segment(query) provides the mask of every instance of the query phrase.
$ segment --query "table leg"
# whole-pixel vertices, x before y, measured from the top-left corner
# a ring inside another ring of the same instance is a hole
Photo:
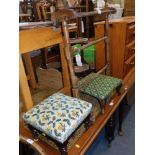
[[[28,74],[30,77],[30,84],[32,88],[36,88],[37,86],[37,85],[34,73],[33,68],[32,61],[31,60],[30,53],[27,53],[23,54],[24,61],[26,66],[26,71],[27,69]]]
[[[118,134],[121,136],[123,136],[123,131],[122,126],[124,115],[124,110],[125,110],[124,106],[127,102],[127,94],[122,101],[119,106],[119,123]]]
[[[105,136],[108,142],[108,143],[110,147],[111,143],[114,139],[115,125],[115,112],[110,118],[107,123],[105,127]]]
[[[47,69],[47,58],[48,48],[44,48],[46,49],[41,49],[41,53],[42,61],[41,68],[46,69]]]

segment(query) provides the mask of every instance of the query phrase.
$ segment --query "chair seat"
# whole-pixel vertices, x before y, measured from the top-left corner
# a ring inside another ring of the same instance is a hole
[[[29,124],[35,128],[49,136],[55,140],[61,143],[65,142],[68,138],[91,112],[92,104],[82,100],[76,98],[70,97],[60,93],[55,93],[36,106],[34,107],[23,115],[23,118],[26,123]]]
[[[122,80],[117,78],[112,77],[104,75],[99,75],[95,73],[92,73],[82,79],[78,82],[78,87],[80,91],[81,92],[92,96],[95,97],[100,100],[106,100],[114,91],[117,87],[121,86],[122,82]]]

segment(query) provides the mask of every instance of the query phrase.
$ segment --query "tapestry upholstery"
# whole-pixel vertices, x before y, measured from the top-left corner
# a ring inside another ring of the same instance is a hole
[[[100,100],[106,100],[109,96],[110,98],[110,96],[117,87],[121,86],[122,82],[122,80],[120,79],[109,76],[103,75],[99,75],[95,73],[92,73],[90,74],[78,82],[78,87],[80,91],[84,93],[92,96],[95,97]]]
[[[68,96],[65,95],[61,93],[55,93],[47,98],[42,102],[24,114],[23,117],[24,121],[32,126],[37,129],[54,139],[60,142],[61,143],[65,142],[68,138],[76,129],[90,113],[92,108],[92,104],[82,100]]]

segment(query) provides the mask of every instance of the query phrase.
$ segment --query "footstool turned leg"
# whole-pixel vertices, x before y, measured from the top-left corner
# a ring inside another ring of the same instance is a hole
[[[121,95],[121,91],[120,93],[121,87],[123,85],[121,85],[117,87],[116,90],[117,94],[120,95]]]
[[[40,135],[39,132],[32,127],[28,125],[28,127],[30,130],[32,132],[34,141],[38,141],[39,135]]]
[[[90,115],[91,117],[90,113],[85,120],[84,123],[86,131],[89,127],[90,127],[92,123],[90,119]]]
[[[67,155],[68,153],[67,152],[67,148],[66,147],[63,147],[59,148],[59,149],[61,153],[61,155]]]
[[[61,144],[63,145],[57,144],[58,147],[61,154],[62,155],[67,155],[68,154],[67,151],[67,144]]]
[[[102,100],[98,100],[100,106],[101,112],[101,114],[104,114],[105,104],[106,102]]]
[[[39,135],[39,134],[35,129],[33,130],[32,130],[34,141],[38,141]]]

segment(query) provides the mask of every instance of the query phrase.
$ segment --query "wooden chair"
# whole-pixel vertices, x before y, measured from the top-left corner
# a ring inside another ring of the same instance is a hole
[[[54,5],[53,4],[51,1],[45,0],[37,0],[35,3],[35,7],[37,18],[37,20],[41,21],[45,21],[50,19],[50,16],[48,17],[49,14],[48,14],[50,11],[50,7]]]
[[[44,21],[52,19],[50,17],[50,16],[52,12],[50,12],[50,8],[51,6],[56,7],[55,4],[56,6],[55,2],[51,3],[53,2],[46,0],[39,0],[35,2],[35,8],[38,22],[39,21]],[[58,51],[57,54],[54,52],[57,51],[57,47],[48,47],[46,48],[41,49],[42,61],[41,68],[46,69],[47,69],[47,64],[54,61],[58,61],[60,60],[60,56]],[[74,26],[70,26],[69,31],[71,32],[69,33],[74,33],[76,37],[77,35],[77,27],[76,25]],[[49,48],[51,52],[51,53],[55,53],[50,55],[49,52]],[[60,7],[60,4],[57,6]],[[58,2],[57,3],[58,5]]]
[[[19,21],[22,22],[30,22],[34,21],[34,4],[33,6],[34,2],[33,0],[25,0],[21,2],[20,0],[19,6],[20,10],[19,11],[20,15],[19,16]]]
[[[120,90],[122,84],[121,80],[110,76],[110,69],[109,44],[108,23],[108,14],[116,11],[108,7],[106,1],[105,9],[101,11],[103,12],[101,13],[105,15],[105,25],[104,30],[105,28],[105,33],[103,37],[96,40],[92,41],[87,44],[83,45],[82,47],[78,48],[78,51],[80,51],[96,43],[104,40],[106,52],[105,51],[106,59],[106,65],[97,73],[92,73],[85,77],[79,80],[75,75],[74,65],[73,60],[73,54],[70,54],[74,51],[73,50],[71,46],[71,42],[69,37],[69,33],[67,21],[67,18],[74,17],[77,15],[77,17],[81,16],[92,15],[92,13],[89,14],[89,12],[85,13],[78,13],[72,10],[68,10],[66,9],[59,11],[52,15],[51,19],[58,18],[62,21],[62,27],[64,36],[65,48],[66,56],[69,68],[71,81],[72,85],[72,90],[73,96],[78,97],[79,97],[79,93],[85,94],[94,97],[98,100],[100,104],[101,110],[103,112],[105,104],[111,99],[111,97],[115,91],[117,91],[119,95],[119,88]],[[105,71],[106,75],[101,75],[102,72]],[[98,13],[96,10],[94,14]]]
[[[45,21],[49,19],[47,13],[48,12],[50,11],[50,7],[52,6],[52,2],[47,0],[38,0],[34,2],[34,9],[36,21]],[[49,57],[48,53],[48,49],[51,47],[49,47],[41,49],[42,62],[41,67],[41,68],[46,69],[47,69],[47,64],[50,62],[55,61],[60,59],[60,57],[59,53],[53,56]]]
[[[68,71],[63,49],[63,41],[60,29],[56,32],[52,31],[50,26],[46,28],[40,28],[20,31],[20,54],[26,54],[27,58],[29,55],[29,51],[31,51],[50,46],[59,44],[61,50],[62,66],[63,66],[62,71],[64,86],[60,91],[50,96],[37,105],[33,107],[32,99],[27,80],[23,63],[21,56],[20,57],[20,88],[23,99],[25,110],[28,111],[24,114],[23,119],[27,126],[33,134],[35,141],[41,135],[45,137],[49,140],[52,140],[56,144],[60,151],[62,155],[67,155],[67,146],[68,142],[71,137],[79,128],[84,122],[85,126],[87,130],[90,124],[89,120],[92,106],[92,104],[82,100],[65,95],[65,94],[69,94],[70,90],[70,83],[68,75]],[[38,35],[44,36],[38,38]]]

